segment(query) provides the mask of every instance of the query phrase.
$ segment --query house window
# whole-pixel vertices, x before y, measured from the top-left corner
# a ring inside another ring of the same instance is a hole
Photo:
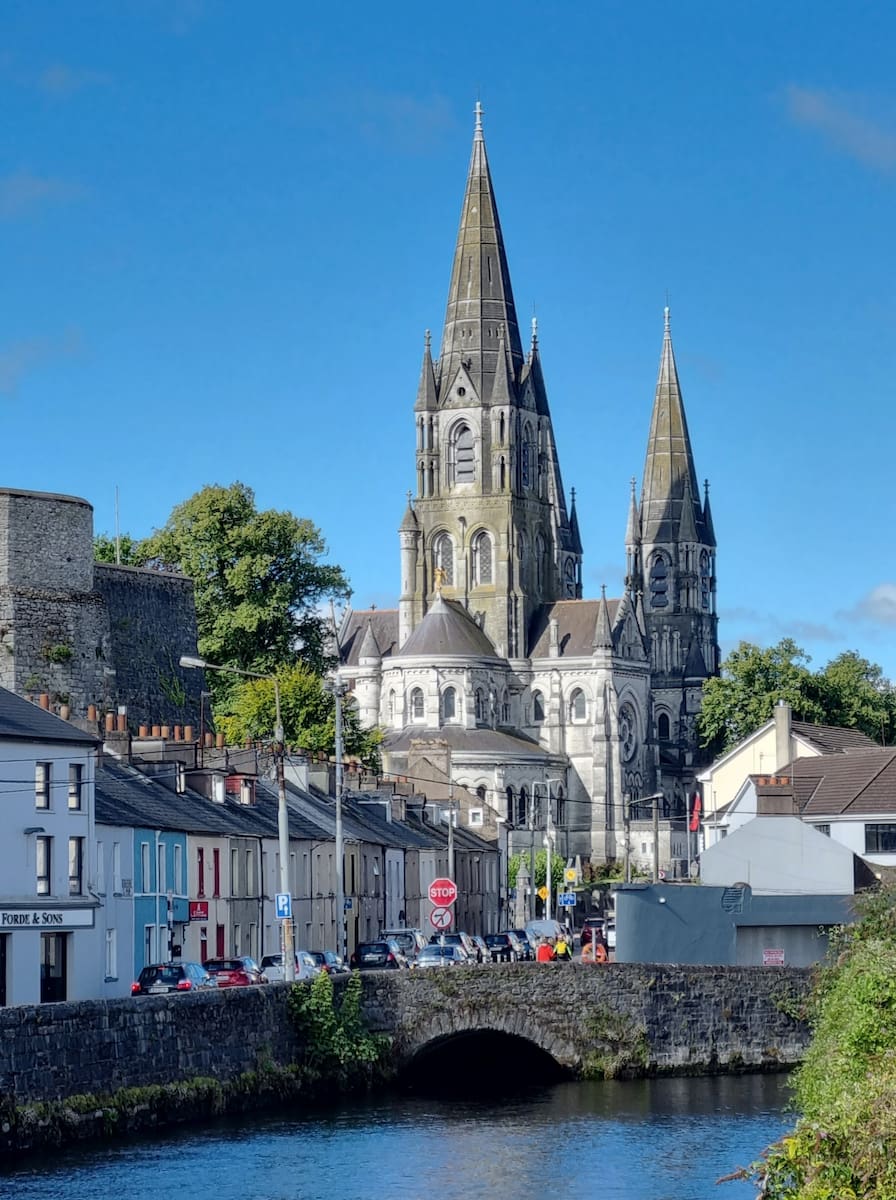
[[[483,809],[471,809],[469,815],[469,823],[471,827],[483,827]]]
[[[576,689],[572,694],[570,699],[569,706],[570,720],[577,722],[583,722],[586,718],[586,701],[584,693],[581,689]]]
[[[453,435],[453,458],[454,468],[453,481],[458,484],[465,483],[472,483],[475,479],[475,455],[473,433],[468,424],[462,423],[455,428]]]
[[[68,775],[68,810],[77,811],[82,809],[82,781],[83,767],[79,764],[70,764]]]
[[[670,737],[670,720],[669,715],[665,713],[661,713],[658,718],[657,726],[658,738],[662,741],[668,741]]]
[[[544,588],[546,576],[546,545],[543,537],[540,532],[535,539],[535,556],[536,584],[540,593]]]
[[[657,555],[652,564],[650,574],[650,587],[651,603],[653,608],[662,608],[668,606],[668,565],[666,559],[661,555]]]
[[[96,844],[96,887],[99,894],[104,895],[106,890],[106,877],[104,851],[104,843],[99,840]]]
[[[117,978],[117,932],[115,928],[108,928],[105,933],[105,977],[108,982]]]
[[[36,840],[36,889],[38,895],[51,895],[52,844],[52,838],[47,836],[38,836]]]
[[[573,559],[567,559],[565,564],[564,575],[564,585],[565,595],[569,598],[575,598],[577,589],[576,580],[576,571]]]
[[[521,449],[521,484],[523,488],[528,488],[532,485],[534,473],[534,450],[532,430],[530,424],[525,424]]]
[[[865,824],[865,853],[896,853],[896,823]]]
[[[435,539],[433,545],[433,558],[434,578],[436,570],[442,570],[441,578],[443,585],[450,587],[454,585],[454,549],[451,537],[446,533],[441,533]]]
[[[166,846],[161,842],[157,847],[157,881],[156,892],[161,894],[167,891],[166,852]]]
[[[425,716],[424,697],[422,689],[418,688],[414,688],[411,693],[410,700],[411,712],[412,720],[418,721],[422,721]]]
[[[153,963],[155,959],[155,948],[156,940],[155,936],[156,930],[154,925],[144,925],[144,965],[149,965]]]
[[[239,867],[239,853],[237,849],[231,849],[231,896],[237,896],[239,893],[238,885]]]
[[[533,692],[533,717],[534,723],[538,724],[543,722],[545,718],[544,699],[540,691]]]
[[[476,790],[476,795],[481,804],[485,804],[487,796],[487,789],[485,785],[479,785]]]
[[[456,719],[456,690],[452,687],[448,687],[442,694],[442,717],[443,721],[450,721]]]
[[[220,866],[220,849],[216,847],[213,850],[213,897],[219,897],[221,893],[220,884],[221,871]]]
[[[565,827],[566,819],[566,802],[563,787],[559,787],[556,799],[556,813],[555,815],[556,825],[560,827]]]
[[[37,762],[35,766],[35,805],[37,809],[49,809],[50,805],[51,762]]]
[[[251,896],[255,896],[255,884],[254,855],[252,850],[248,849],[245,853],[246,883],[246,895]]]
[[[175,843],[173,850],[173,887],[176,892],[181,895],[186,895],[186,890],[185,881],[183,877],[183,846],[179,843]]]
[[[390,722],[394,720],[395,714],[396,694],[394,689],[389,691],[388,702],[388,715]]]
[[[69,895],[79,895],[83,894],[84,839],[80,837],[70,837],[68,841],[69,876]]]
[[[830,837],[831,833],[831,827],[829,823],[824,823],[813,826],[819,833],[824,835]]]
[[[112,851],[112,885],[114,894],[120,894],[122,890],[121,861],[121,844],[118,842],[113,842]]]
[[[203,847],[197,847],[197,895],[201,897],[205,896],[205,880],[204,876],[205,866],[205,852]]]
[[[493,583],[493,564],[492,543],[490,535],[484,530],[475,535],[472,545],[472,577],[474,585],[486,585]]]
[[[140,888],[141,892],[146,893],[150,892],[151,869],[150,858],[150,847],[148,842],[141,842],[141,884]]]

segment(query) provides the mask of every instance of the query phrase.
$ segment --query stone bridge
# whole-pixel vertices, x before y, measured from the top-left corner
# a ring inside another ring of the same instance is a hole
[[[439,1051],[449,1054],[457,1038],[509,1037],[536,1047],[567,1072],[592,1075],[778,1069],[800,1062],[808,1042],[808,1027],[795,1015],[809,988],[810,971],[792,968],[712,967],[618,964],[599,965],[522,963],[406,972],[373,972],[363,975],[363,1016],[369,1028],[392,1038],[394,1064],[399,1071]]]

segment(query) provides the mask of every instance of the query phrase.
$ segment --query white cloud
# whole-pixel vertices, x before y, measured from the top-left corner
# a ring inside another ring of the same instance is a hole
[[[890,171],[896,169],[896,123],[891,122],[889,127],[876,116],[872,117],[857,111],[862,102],[859,98],[848,98],[834,92],[791,85],[787,89],[787,104],[790,117],[796,124],[816,130],[837,148],[865,165],[879,170]]]
[[[896,626],[896,582],[884,582],[874,587],[865,595],[848,615],[853,618],[884,626]]]
[[[37,337],[15,341],[0,350],[0,394],[10,396],[15,394],[23,378],[34,370],[52,361],[77,355],[81,349],[81,339],[78,330],[71,330],[59,338]]]
[[[79,183],[52,176],[38,176],[26,168],[0,177],[0,219],[11,219],[26,216],[45,203],[67,201],[78,198],[84,194],[85,189]]]

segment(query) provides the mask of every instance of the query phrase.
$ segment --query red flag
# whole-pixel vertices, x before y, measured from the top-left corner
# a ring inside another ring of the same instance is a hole
[[[700,816],[702,805],[700,794],[695,792],[692,798],[692,804],[689,828],[690,832],[695,832],[699,830],[700,822]]]

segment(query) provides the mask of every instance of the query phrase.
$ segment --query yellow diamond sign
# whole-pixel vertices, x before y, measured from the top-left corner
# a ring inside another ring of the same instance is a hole
[[[542,901],[546,900],[548,896],[548,891],[547,887],[543,886],[538,889],[537,894]]]

